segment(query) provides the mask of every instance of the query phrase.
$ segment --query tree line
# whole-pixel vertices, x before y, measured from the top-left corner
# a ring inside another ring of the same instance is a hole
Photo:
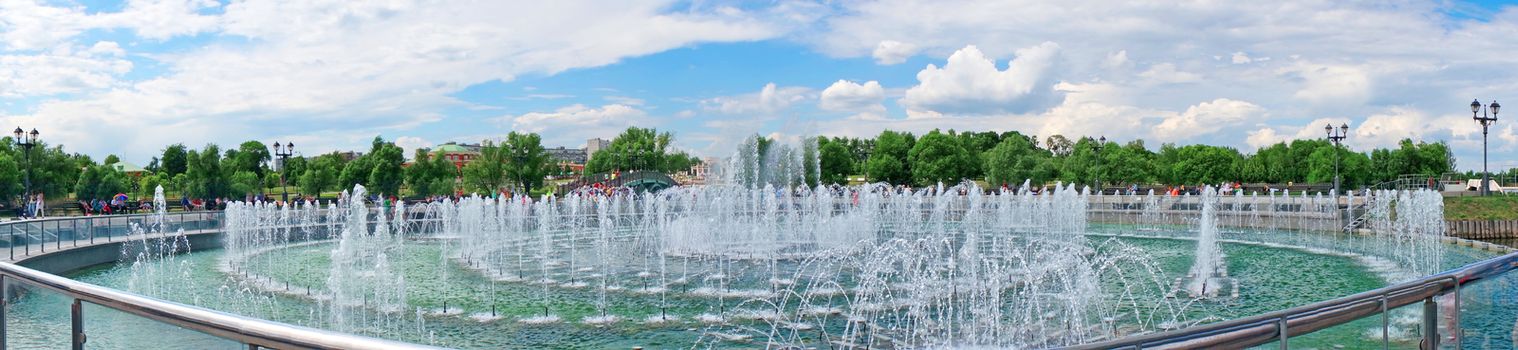
[[[1449,146],[1443,142],[1415,142],[1404,138],[1396,148],[1380,148],[1363,153],[1336,146],[1324,139],[1302,139],[1278,143],[1247,154],[1231,147],[1195,144],[1189,145],[1164,144],[1152,152],[1140,138],[1122,143],[1085,137],[1072,140],[1062,135],[1053,135],[1042,139],[1017,132],[962,132],[934,130],[920,136],[910,133],[886,130],[873,138],[817,138],[820,162],[820,176],[823,183],[845,183],[848,175],[865,175],[870,182],[924,186],[939,183],[956,183],[964,179],[983,179],[992,186],[1017,186],[1026,180],[1036,185],[1058,181],[1106,186],[1169,184],[1174,185],[1216,184],[1227,182],[1260,183],[1331,183],[1337,156],[1342,184],[1347,188],[1370,186],[1409,174],[1435,177],[1454,170],[1456,163]]]
[[[135,178],[116,168],[119,158],[113,154],[98,162],[83,154],[66,152],[62,146],[41,143],[30,150],[32,193],[46,193],[51,198],[108,199],[118,193],[132,194],[135,198],[149,198],[160,184],[168,191],[189,198],[241,198],[262,193],[276,198],[282,183],[295,195],[316,196],[362,184],[373,194],[420,197],[466,193],[492,193],[503,190],[530,193],[544,189],[547,175],[568,173],[546,153],[539,134],[510,132],[500,142],[486,141],[481,144],[478,157],[461,168],[452,160],[424,149],[417,149],[408,164],[400,147],[378,136],[373,139],[367,152],[352,158],[341,152],[287,158],[281,170],[274,170],[274,157],[267,145],[259,141],[246,141],[233,148],[225,149],[210,143],[197,150],[182,144],[168,145],[143,168],[147,170]],[[585,170],[592,173],[633,170],[682,171],[700,162],[698,158],[670,149],[672,134],[634,126],[616,137],[609,146],[593,155]],[[26,152],[7,137],[0,141],[0,197],[15,204],[25,190]]]
[[[1224,182],[1269,183],[1331,183],[1336,155],[1345,188],[1370,186],[1408,174],[1436,176],[1452,171],[1456,164],[1447,143],[1403,140],[1395,147],[1356,152],[1321,139],[1304,139],[1274,144],[1249,154],[1224,146],[1163,144],[1154,152],[1141,140],[1102,142],[1089,137],[1070,139],[1057,134],[1042,139],[1017,132],[963,132],[934,130],[921,135],[887,130],[872,138],[818,137],[804,147],[806,168],[816,164],[816,178],[809,167],[805,183],[847,183],[849,176],[865,176],[867,181],[906,185],[927,185],[979,178],[991,185],[1045,184],[1057,181],[1118,186],[1130,184],[1212,184]],[[264,143],[250,140],[225,150],[213,143],[194,150],[180,143],[167,146],[149,162],[142,177],[130,177],[115,168],[120,159],[113,154],[98,162],[83,154],[66,152],[63,146],[43,143],[29,149],[20,148],[8,137],[0,138],[0,196],[13,201],[21,197],[28,155],[31,163],[31,189],[57,198],[106,199],[117,193],[133,193],[139,198],[149,197],[157,185],[191,198],[235,198],[265,193],[285,182],[295,193],[312,196],[364,184],[372,194],[427,196],[460,193],[489,193],[504,190],[532,193],[544,189],[546,176],[566,172],[545,153],[539,134],[511,132],[500,142],[483,142],[477,159],[460,168],[451,160],[419,149],[407,164],[401,148],[380,137],[374,138],[367,152],[350,160],[341,153],[290,157],[279,172],[272,168],[273,155]],[[701,163],[698,158],[672,149],[673,134],[654,129],[631,127],[617,136],[585,164],[584,173],[644,170],[674,173]],[[774,141],[758,138],[756,147],[763,148]],[[1495,175],[1513,177],[1518,169]]]

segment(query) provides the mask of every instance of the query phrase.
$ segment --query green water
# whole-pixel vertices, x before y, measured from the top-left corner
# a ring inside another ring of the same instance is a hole
[[[601,314],[597,288],[551,288],[547,294],[539,284],[493,281],[454,263],[443,263],[441,246],[435,243],[411,242],[401,250],[396,268],[405,273],[407,304],[418,309],[394,314],[367,312],[349,316],[370,319],[369,326],[354,331],[359,334],[456,348],[615,348],[764,347],[762,340],[732,341],[719,339],[713,334],[743,332],[773,332],[804,342],[818,344],[819,331],[771,330],[765,322],[736,320],[724,325],[701,323],[695,315],[757,307],[714,298],[686,296],[675,286],[663,301],[657,293],[609,292],[605,312],[623,319],[611,325],[587,325],[579,321]],[[1193,322],[1242,317],[1338,297],[1383,286],[1388,283],[1352,257],[1317,254],[1295,249],[1223,243],[1228,269],[1240,286],[1238,299],[1189,301],[1175,311]],[[328,308],[308,298],[269,293],[241,283],[215,270],[222,251],[212,250],[182,255],[152,276],[165,283],[145,293],[165,299],[260,318],[319,328],[329,327]],[[90,348],[239,348],[224,341],[89,305],[84,309]],[[67,348],[68,300],[47,292],[26,292],[9,308],[9,345],[15,348]],[[1511,331],[1514,319],[1511,281],[1501,280],[1469,291],[1462,326],[1469,328],[1466,343],[1475,348],[1511,348]],[[251,259],[249,266],[264,266],[253,271],[294,287],[325,288],[331,244],[317,244],[269,252]],[[1165,239],[1092,237],[1099,249],[1136,249],[1145,253],[1148,266],[1161,272],[1155,279],[1168,280],[1184,275],[1191,265],[1192,241]],[[1369,341],[1379,340],[1379,319],[1375,317],[1292,339],[1292,348],[1366,348]],[[74,272],[72,279],[120,289],[127,289],[135,270],[125,265],[105,265]],[[1483,254],[1452,247],[1446,265],[1455,266],[1479,259]],[[525,324],[517,320],[544,314],[544,308],[564,321],[550,324]],[[649,325],[644,319],[664,313],[677,321]],[[482,322],[469,317],[489,315],[493,310],[502,319]],[[1149,302],[1163,299],[1162,295],[1144,294],[1130,297]],[[1400,349],[1417,345],[1400,336],[1392,344]],[[832,331],[841,320],[820,320],[822,329]],[[639,279],[622,279],[628,290],[639,288]],[[1107,282],[1102,288],[1109,290],[1122,287]],[[446,301],[450,314],[440,314]],[[1119,324],[1144,322],[1122,319]],[[530,281],[542,276],[523,276]]]

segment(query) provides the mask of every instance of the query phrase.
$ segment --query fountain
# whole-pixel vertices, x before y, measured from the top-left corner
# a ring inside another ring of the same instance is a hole
[[[1344,213],[1334,198],[1297,193],[1223,194],[1206,187],[1198,197],[1135,193],[1101,196],[1064,183],[1044,190],[1030,184],[990,192],[971,182],[916,188],[883,185],[815,186],[815,149],[751,141],[721,170],[727,180],[712,185],[674,188],[655,193],[573,194],[557,198],[470,196],[444,202],[375,204],[359,185],[333,203],[232,203],[225,213],[225,249],[173,256],[135,253],[123,279],[134,291],[286,322],[396,339],[465,348],[584,345],[606,347],[957,347],[1046,348],[1174,329],[1337,297],[1428,274],[1484,255],[1441,243],[1443,227],[1439,194],[1426,191],[1382,191],[1359,196],[1366,230],[1350,235],[1340,234]],[[136,234],[142,247],[178,244],[173,235]],[[1324,331],[1340,339],[1362,339],[1359,329]],[[211,277],[193,273],[197,263],[217,266]],[[1413,323],[1398,318],[1392,325],[1412,335]],[[113,269],[79,278],[109,281]],[[1309,275],[1286,269],[1314,268]]]

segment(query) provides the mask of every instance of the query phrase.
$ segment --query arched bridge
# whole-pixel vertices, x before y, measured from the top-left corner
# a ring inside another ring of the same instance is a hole
[[[627,187],[642,192],[653,192],[658,191],[679,185],[674,179],[663,173],[654,171],[632,171],[620,173],[615,176],[611,173],[602,173],[585,176],[578,180],[560,186],[559,191],[564,194],[584,186],[592,186],[598,182],[604,187]]]

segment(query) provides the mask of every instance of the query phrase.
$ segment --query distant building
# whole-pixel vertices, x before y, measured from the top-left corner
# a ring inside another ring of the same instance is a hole
[[[609,146],[610,141],[604,139],[598,138],[593,138],[588,140],[584,151],[587,156],[586,157],[587,163],[590,158],[592,158],[595,153]]]
[[[431,149],[427,151],[434,157],[441,157],[455,164],[456,168],[460,170],[470,162],[480,157],[481,146],[478,144],[461,144],[453,142],[449,142]]]
[[[585,149],[580,149],[578,148],[572,149],[561,146],[557,147],[551,148],[545,148],[545,152],[549,155],[553,162],[564,162],[576,164],[585,164],[588,159],[587,152]]]
[[[336,152],[345,162],[350,162],[362,156],[363,156],[363,152],[351,151]]]

